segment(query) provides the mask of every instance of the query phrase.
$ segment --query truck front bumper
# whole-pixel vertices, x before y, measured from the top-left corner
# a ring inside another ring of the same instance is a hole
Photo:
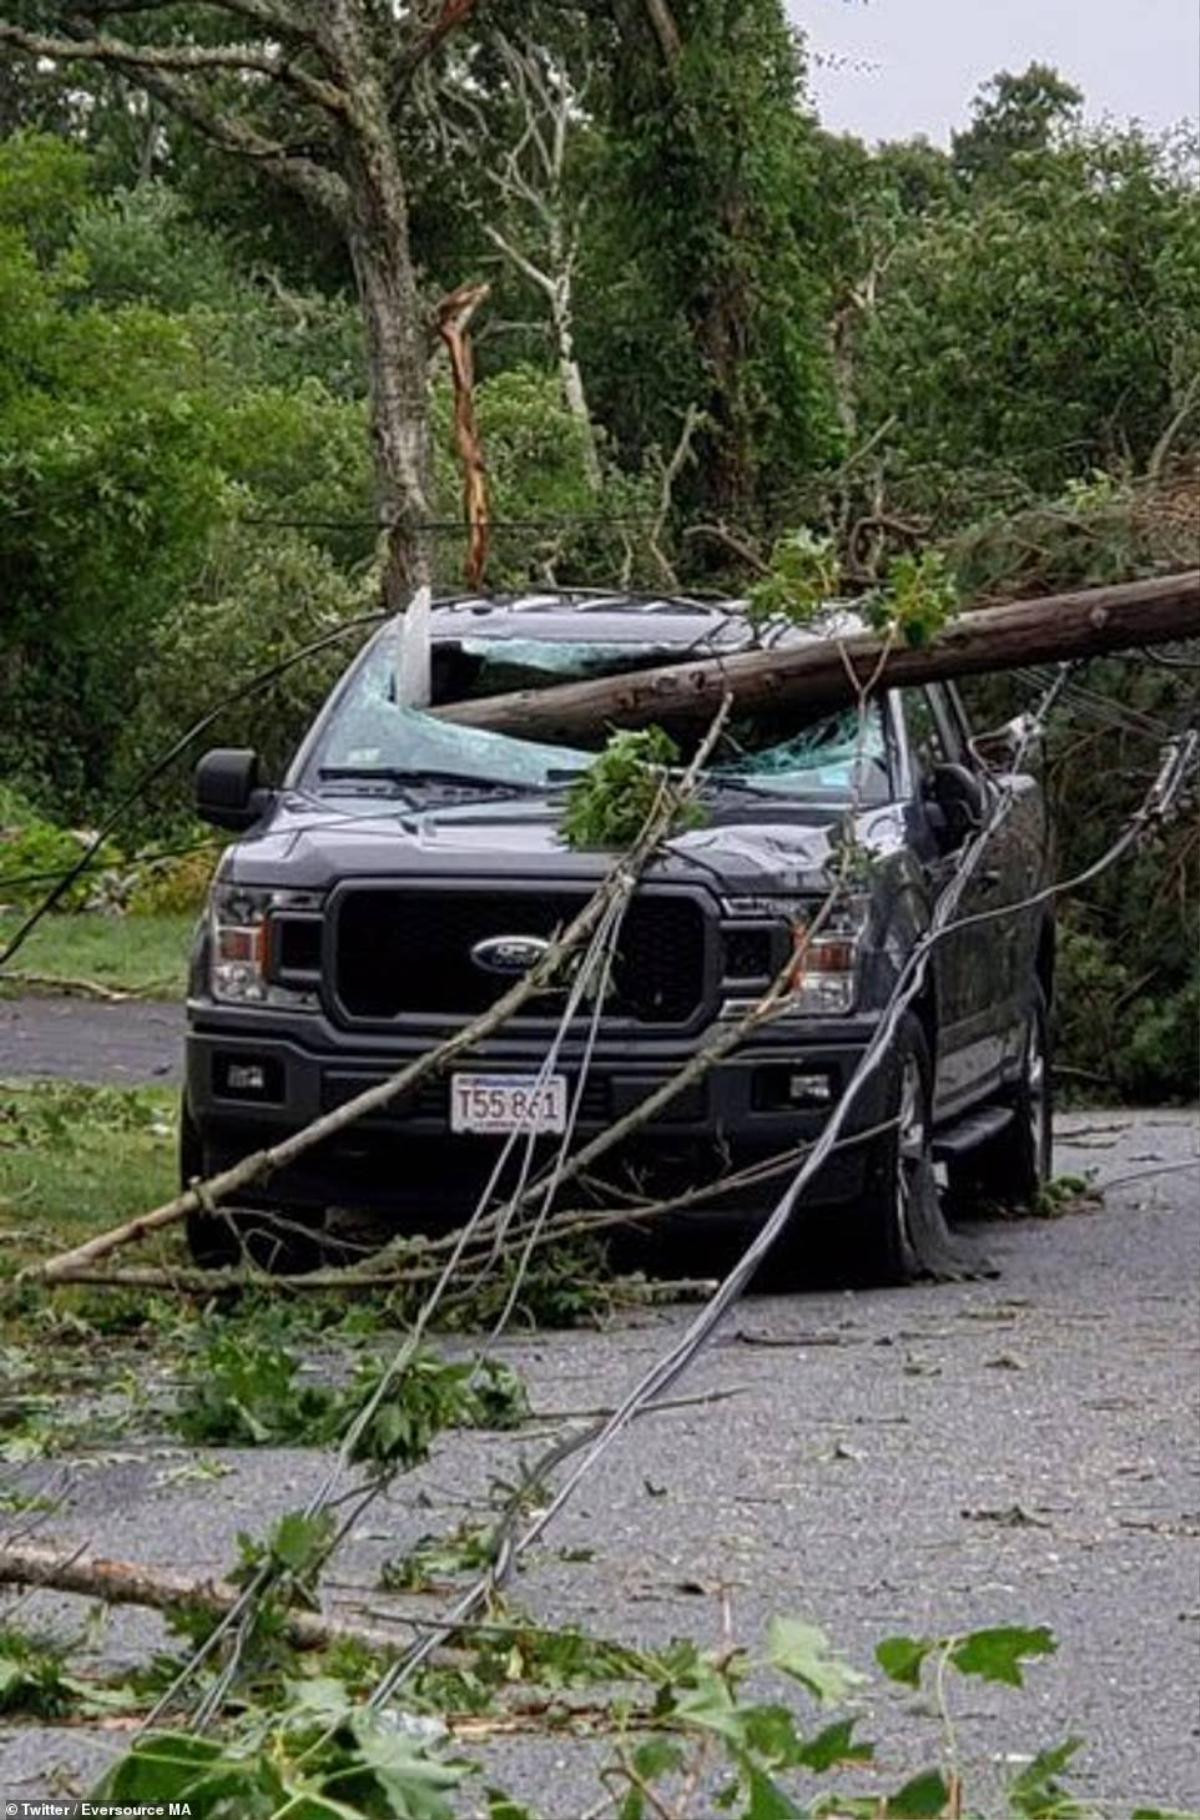
[[[638,1133],[597,1165],[594,1174],[652,1195],[667,1195],[789,1152],[817,1137],[843,1093],[870,1037],[874,1019],[777,1023],[685,1090]],[[194,1002],[189,1007],[185,1086],[189,1111],[204,1148],[204,1166],[212,1171],[294,1132],[402,1069],[431,1047],[428,1035],[350,1040],[322,1017]],[[362,1119],[270,1179],[269,1200],[305,1208],[336,1206],[389,1212],[400,1221],[450,1219],[469,1210],[497,1160],[502,1139],[450,1133],[448,1078],[431,1077],[385,1110]],[[703,1039],[598,1041],[582,1092],[573,1147],[607,1130],[690,1060]],[[452,1071],[529,1074],[539,1070],[546,1042],[503,1035],[472,1050]],[[826,1205],[851,1200],[862,1192],[868,1147],[840,1145],[814,1184],[812,1200]],[[846,1135],[870,1131],[885,1118],[890,1083],[882,1070],[858,1093]],[[721,1212],[753,1213],[772,1203],[786,1177],[780,1175],[748,1192],[723,1193],[704,1205]],[[564,1044],[557,1065],[574,1096],[582,1063],[582,1044],[574,1038]],[[554,1139],[538,1141],[549,1155]]]

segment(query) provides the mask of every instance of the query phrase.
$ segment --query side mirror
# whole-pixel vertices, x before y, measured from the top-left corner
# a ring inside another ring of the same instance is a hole
[[[261,762],[257,753],[246,749],[215,749],[204,755],[198,764],[195,776],[195,805],[199,817],[213,826],[238,832],[246,831],[257,822],[270,804],[270,793],[262,785]]]
[[[933,822],[941,843],[946,850],[953,850],[983,825],[988,806],[987,788],[979,775],[957,762],[935,766],[929,785],[934,811]]]

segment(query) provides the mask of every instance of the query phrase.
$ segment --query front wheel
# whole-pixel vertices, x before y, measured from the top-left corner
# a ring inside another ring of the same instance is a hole
[[[186,1240],[193,1263],[202,1270],[229,1270],[251,1267],[282,1275],[301,1275],[316,1269],[325,1261],[320,1235],[312,1229],[312,1217],[278,1208],[238,1206],[234,1208],[219,1204],[210,1212],[200,1208],[185,1215]],[[181,1110],[179,1150],[180,1187],[185,1190],[211,1172],[203,1141],[184,1098]]]
[[[894,1285],[909,1282],[930,1267],[930,1256],[945,1233],[939,1206],[932,1151],[932,1064],[924,1031],[917,1017],[907,1014],[898,1027],[891,1060],[890,1129],[872,1145],[863,1197],[848,1213],[846,1232],[848,1261],[872,1281]]]

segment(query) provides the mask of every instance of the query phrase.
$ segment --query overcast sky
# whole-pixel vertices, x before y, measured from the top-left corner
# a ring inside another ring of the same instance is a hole
[[[1001,68],[1020,71],[1032,60],[1051,63],[1085,92],[1088,117],[1138,118],[1156,130],[1195,116],[1200,108],[1200,7],[1195,0],[787,0],[790,13],[807,34],[812,54],[836,60],[813,67],[812,84],[822,120],[831,129],[853,132],[869,141],[923,135],[941,144],[968,119],[970,100],[980,83]]]

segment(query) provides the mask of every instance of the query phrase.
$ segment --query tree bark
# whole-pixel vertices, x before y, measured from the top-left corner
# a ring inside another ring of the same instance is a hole
[[[1200,569],[1176,575],[965,612],[926,646],[894,648],[883,661],[884,642],[872,633],[839,639],[819,638],[797,645],[651,669],[623,676],[448,705],[435,712],[456,724],[498,731],[514,730],[529,738],[570,738],[608,726],[635,727],[660,719],[709,719],[727,692],[744,713],[794,706],[832,709],[852,703],[878,667],[880,687],[907,685],[1132,649],[1200,635]]]
[[[368,390],[378,516],[386,547],[382,587],[385,610],[401,612],[415,588],[432,582],[431,486],[432,454],[429,415],[429,338],[412,255],[407,188],[388,112],[386,72],[376,62],[359,0],[331,0],[323,28],[349,100],[343,139],[343,167],[349,192],[347,238],[362,310],[367,348]]]
[[[160,1568],[119,1560],[108,1559],[42,1543],[0,1544],[0,1585],[19,1585],[101,1599],[108,1604],[129,1604],[170,1613],[191,1606],[220,1618],[241,1598],[241,1589],[225,1581],[199,1579]],[[299,1650],[316,1650],[351,1641],[379,1652],[397,1653],[406,1640],[389,1631],[342,1622],[297,1609],[284,1614],[284,1628],[288,1641]]]

